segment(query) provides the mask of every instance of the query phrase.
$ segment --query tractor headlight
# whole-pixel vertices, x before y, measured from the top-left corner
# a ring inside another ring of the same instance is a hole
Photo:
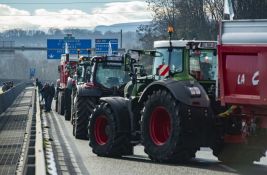
[[[200,87],[188,87],[188,89],[191,95],[191,97],[200,97],[201,96],[201,92],[199,88]]]

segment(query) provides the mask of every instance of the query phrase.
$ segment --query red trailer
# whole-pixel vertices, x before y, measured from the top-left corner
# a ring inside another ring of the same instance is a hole
[[[267,20],[237,20],[233,21],[222,21],[218,44],[219,81],[219,95],[222,105],[227,105],[231,106],[230,110],[220,116],[222,121],[223,138],[225,145],[222,153],[217,153],[220,160],[228,162],[252,162],[264,155],[267,147],[267,138],[266,134],[267,124]]]
[[[78,63],[78,57],[77,55],[63,54],[61,56],[61,61],[59,66],[58,67],[58,71],[60,75],[60,78],[59,83],[57,86],[56,105],[56,110],[59,114],[64,115],[66,120],[70,120],[71,115],[70,113],[71,93],[74,81],[73,77],[75,72],[76,72],[76,68]]]

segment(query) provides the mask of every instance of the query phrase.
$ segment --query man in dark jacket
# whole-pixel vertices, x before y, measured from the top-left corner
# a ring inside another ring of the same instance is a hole
[[[51,106],[53,99],[55,95],[55,87],[53,83],[52,83],[50,87],[49,85],[49,89],[48,104],[48,111],[51,111]]]
[[[45,84],[41,91],[45,100],[45,112],[49,112],[50,111],[49,108],[50,110],[49,105],[49,101],[50,91],[50,87],[48,83],[45,83]]]

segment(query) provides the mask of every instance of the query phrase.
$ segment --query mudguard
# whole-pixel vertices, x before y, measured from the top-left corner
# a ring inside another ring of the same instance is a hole
[[[96,88],[84,88],[86,87],[82,84],[83,85],[77,85],[77,96],[88,96],[97,97],[101,97],[102,95],[102,91],[100,89]]]
[[[178,81],[170,79],[166,80],[163,80],[155,81],[145,88],[139,100],[139,104],[141,104],[146,100],[147,96],[153,92],[154,91],[161,89],[165,89],[169,91],[177,100],[185,104],[190,106],[203,107],[209,107],[210,105],[210,101],[208,96],[206,92],[202,86],[196,81],[191,80],[189,81]],[[200,96],[192,96],[188,87],[198,87],[200,91]]]
[[[130,102],[130,101],[124,98],[120,97],[104,97],[100,98],[101,103],[102,102],[105,102],[109,104],[110,105],[113,112],[115,116],[116,122],[119,125],[117,125],[120,132],[129,132],[131,128],[130,127],[130,112],[128,107]]]

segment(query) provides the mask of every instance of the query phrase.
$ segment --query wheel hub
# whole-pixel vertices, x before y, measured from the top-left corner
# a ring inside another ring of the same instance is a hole
[[[152,140],[155,145],[163,145],[166,143],[170,136],[171,126],[171,118],[169,113],[166,108],[162,106],[158,106],[153,110],[151,114],[149,127],[150,135],[150,136]]]
[[[100,145],[104,145],[108,142],[108,138],[107,131],[109,130],[108,127],[108,121],[105,115],[102,115],[98,117],[97,118],[95,122],[94,134],[95,136],[96,142]]]

